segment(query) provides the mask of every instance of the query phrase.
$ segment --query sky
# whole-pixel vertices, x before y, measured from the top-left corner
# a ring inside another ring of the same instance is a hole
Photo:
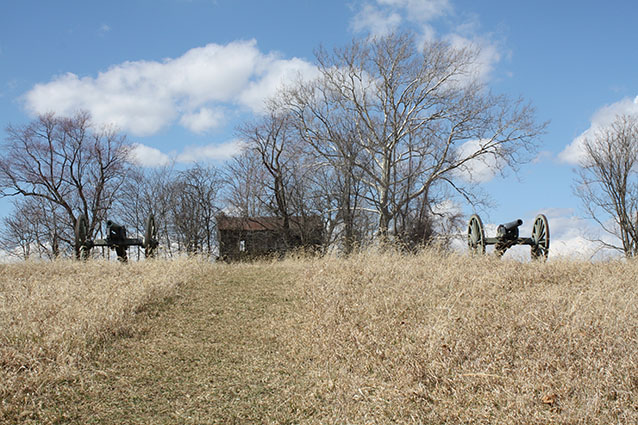
[[[480,172],[477,183],[492,199],[491,207],[478,211],[487,227],[487,236],[493,236],[496,224],[522,218],[521,236],[529,236],[534,217],[541,212],[548,216],[551,235],[550,255],[591,256],[597,248],[588,241],[599,229],[586,220],[573,188],[581,140],[620,113],[638,113],[638,33],[635,29],[638,2],[580,0],[517,2],[501,0],[321,0],[113,0],[106,2],[79,0],[3,1],[0,9],[0,137],[5,138],[4,127],[27,123],[41,113],[71,114],[81,108],[90,111],[96,123],[115,124],[135,146],[136,160],[141,167],[154,167],[172,160],[185,166],[195,160],[222,163],[238,153],[240,144],[234,130],[241,121],[261,114],[264,99],[287,80],[299,74],[312,76],[315,49],[344,46],[355,37],[401,30],[412,30],[422,39],[442,39],[456,46],[480,46],[479,74],[493,92],[530,101],[535,106],[538,122],[549,122],[545,133],[539,139],[539,153],[531,162],[503,176]],[[0,217],[10,213],[10,203],[0,199]]]

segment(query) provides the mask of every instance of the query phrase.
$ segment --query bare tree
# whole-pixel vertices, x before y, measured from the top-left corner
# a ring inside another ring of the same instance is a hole
[[[246,149],[252,152],[266,172],[267,179],[261,182],[267,187],[265,193],[268,199],[263,199],[267,204],[268,209],[273,213],[283,218],[284,226],[288,226],[290,215],[289,194],[291,175],[290,169],[294,166],[291,153],[292,143],[288,123],[288,117],[271,104],[267,115],[256,121],[247,123],[238,129],[239,134],[247,145]]]
[[[325,151],[319,156],[315,150],[314,155],[315,164],[311,176],[314,193],[312,198],[316,204],[315,211],[321,211],[324,218],[326,234],[326,245],[337,249],[346,254],[353,252],[357,246],[365,246],[368,242],[368,236],[374,228],[372,224],[373,218],[365,206],[364,194],[365,186],[362,182],[362,176],[360,170],[355,167],[355,160],[357,153],[351,150],[354,146],[353,144],[343,143],[339,146],[344,149],[336,155]],[[337,133],[335,128],[332,132]]]
[[[397,219],[417,201],[429,208],[437,198],[437,191],[446,185],[471,202],[477,202],[473,189],[464,186],[459,174],[468,170],[471,162],[487,157],[496,158],[495,167],[517,167],[535,149],[534,140],[545,126],[535,124],[533,108],[519,100],[515,101],[491,94],[473,72],[478,52],[468,49],[456,49],[443,42],[428,42],[418,47],[414,38],[406,34],[395,34],[387,36],[353,41],[349,47],[331,52],[320,50],[317,55],[320,77],[313,82],[300,84],[287,91],[287,104],[294,116],[301,136],[321,156],[334,167],[350,166],[357,174],[353,177],[366,186],[362,193],[367,205],[360,207],[371,209],[377,216],[377,236],[384,240],[391,232],[400,232],[401,223]],[[476,148],[468,152],[462,145],[473,142]]]
[[[175,207],[175,197],[174,184],[177,177],[172,163],[158,168],[140,169],[133,171],[123,185],[114,208],[114,212],[121,221],[140,235],[144,235],[147,217],[151,214],[154,216],[163,253],[168,256],[172,256],[172,242],[176,237],[172,220],[172,212]],[[138,248],[138,258],[141,253]]]
[[[27,125],[21,126],[9,126],[0,161],[0,182],[1,196],[21,196],[35,198],[49,203],[56,209],[61,209],[64,215],[55,234],[61,238],[61,242],[72,245],[73,241],[63,229],[72,229],[79,214],[85,214],[89,219],[89,238],[93,235],[97,226],[113,203],[117,192],[128,174],[126,138],[110,128],[96,130],[91,126],[89,113],[81,112],[70,118],[57,117],[53,114],[42,115]]]
[[[3,227],[0,233],[0,247],[9,255],[16,256],[26,260],[32,256],[33,250],[39,247],[38,241],[41,233],[38,227],[41,220],[32,220],[32,216],[26,205],[15,203],[13,213],[9,216],[2,219]]]
[[[255,217],[265,215],[269,213],[265,207],[268,203],[267,198],[265,182],[268,174],[261,162],[260,156],[254,149],[246,149],[225,164],[224,173],[224,181],[227,188],[227,200],[231,215],[236,215],[244,217]]]
[[[598,223],[606,233],[619,237],[621,245],[600,241],[604,246],[622,251],[628,257],[635,257],[638,253],[638,116],[618,115],[612,124],[597,131],[583,142],[584,156],[580,163],[575,189],[575,193],[582,201],[587,215]]]
[[[262,169],[261,175],[262,179],[256,183],[258,196],[269,215],[273,215],[282,219],[282,234],[284,243],[289,246],[291,235],[291,218],[296,217],[307,217],[313,214],[311,198],[312,192],[309,177],[315,164],[309,161],[299,142],[298,135],[291,123],[291,116],[287,110],[282,108],[276,100],[269,102],[267,114],[255,121],[244,124],[237,130],[240,136],[246,144],[246,148],[243,160],[252,160],[256,170]],[[302,237],[304,233],[302,228]]]
[[[5,228],[0,236],[0,245],[6,252],[13,252],[18,246],[24,259],[34,256],[52,259],[61,255],[64,248],[60,246],[60,242],[65,239],[72,239],[71,230],[60,226],[64,219],[64,212],[59,206],[44,199],[31,197],[22,197],[13,200],[14,209],[11,215],[4,219]]]
[[[207,167],[197,164],[191,168],[177,174],[177,178],[173,185],[173,208],[172,213],[175,229],[181,243],[189,254],[200,253],[212,255],[215,247],[216,225],[216,216],[220,213],[219,200],[219,193],[222,187],[223,181],[218,171],[212,166]]]

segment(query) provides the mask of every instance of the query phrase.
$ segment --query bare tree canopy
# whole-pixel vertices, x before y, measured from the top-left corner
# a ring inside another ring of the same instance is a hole
[[[174,163],[169,163],[157,168],[141,168],[133,170],[126,179],[119,192],[118,198],[110,215],[114,214],[121,223],[126,223],[126,227],[139,235],[144,235],[148,217],[152,214],[158,227],[158,236],[163,255],[172,256],[172,242],[173,238],[171,214],[174,207],[174,182],[175,178]],[[138,259],[141,254],[141,250],[137,249]]]
[[[252,149],[246,149],[240,154],[231,159],[224,167],[224,180],[227,191],[227,202],[232,214],[244,217],[253,217],[265,215],[271,213],[266,209],[268,196],[265,192],[266,187],[264,183],[266,181],[268,172],[265,169],[257,152]]]
[[[223,181],[215,167],[195,164],[192,168],[179,172],[172,186],[172,196],[173,202],[172,219],[179,241],[189,254],[200,253],[210,255],[214,252],[216,227],[216,217],[221,210],[218,204],[218,197],[222,187]]]
[[[617,237],[621,241],[621,246],[601,241],[605,246],[623,251],[627,257],[635,257],[638,253],[638,116],[621,115],[616,117],[611,125],[597,131],[583,142],[584,156],[581,161],[574,193],[582,200],[587,215],[598,223],[604,231]]]
[[[58,238],[71,245],[73,240],[69,233],[79,215],[84,213],[89,219],[89,238],[93,235],[98,223],[105,218],[106,212],[114,202],[116,193],[128,174],[127,150],[126,137],[107,127],[98,131],[92,127],[89,114],[81,112],[71,117],[58,117],[53,114],[42,115],[25,126],[9,126],[0,158],[0,184],[1,196],[21,196],[36,199],[44,205],[49,205],[51,212],[61,210],[61,221],[53,233]],[[52,218],[44,216],[44,221]]]
[[[70,229],[63,228],[65,214],[61,207],[43,198],[29,197],[20,197],[12,199],[14,208],[11,215],[2,219],[5,228],[0,229],[0,247],[10,255],[16,255],[24,259],[33,257],[54,259],[60,255],[62,242],[73,240],[70,234]]]
[[[282,240],[285,245],[292,245],[292,220],[296,219],[297,226],[301,228],[302,239],[316,227],[316,222],[298,219],[317,215],[314,187],[311,175],[316,167],[313,158],[309,158],[299,138],[290,113],[274,100],[268,104],[266,114],[256,120],[245,123],[238,128],[238,133],[246,145],[242,155],[233,162],[228,169],[229,180],[234,187],[239,184],[247,189],[244,194],[252,193],[259,205],[254,209],[262,211],[267,215],[281,218],[282,228]],[[231,196],[236,207],[243,213],[251,203],[242,202],[242,193]],[[309,230],[299,223],[309,224]],[[250,189],[245,185],[251,180]]]
[[[393,34],[388,36],[355,40],[348,47],[330,52],[321,49],[317,55],[320,77],[309,83],[301,83],[289,89],[285,97],[286,106],[295,117],[300,136],[327,162],[336,167],[350,167],[365,186],[363,193],[367,205],[378,217],[377,234],[385,237],[391,230],[396,234],[401,231],[401,217],[409,213],[423,218],[445,188],[451,188],[471,202],[476,202],[475,192],[466,186],[470,173],[478,161],[484,161],[500,171],[506,167],[515,168],[530,157],[536,148],[534,141],[546,125],[536,123],[533,108],[522,101],[493,95],[474,73],[478,53],[469,49],[456,49],[443,42],[427,42],[421,45],[409,34]]]
[[[247,122],[237,130],[239,134],[247,144],[246,151],[246,156],[252,156],[266,172],[259,184],[266,186],[261,192],[267,196],[261,200],[269,211],[277,216],[282,217],[286,226],[289,218],[292,213],[291,196],[290,192],[293,187],[294,170],[298,161],[294,154],[295,146],[294,141],[291,137],[289,117],[283,112],[271,106],[264,117],[254,122]]]

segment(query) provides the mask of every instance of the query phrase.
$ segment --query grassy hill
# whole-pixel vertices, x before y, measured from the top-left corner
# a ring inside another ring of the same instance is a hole
[[[367,253],[347,258],[293,258],[282,261],[231,265],[192,260],[130,264],[65,262],[1,265],[0,272],[0,423],[528,423],[638,423],[638,307],[636,303],[638,262],[591,263],[581,262],[522,263],[431,252],[414,256],[385,253]]]

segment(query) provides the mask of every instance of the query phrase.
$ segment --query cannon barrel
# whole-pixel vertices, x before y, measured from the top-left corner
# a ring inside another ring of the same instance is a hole
[[[106,222],[107,228],[119,229],[119,228],[123,227],[123,226],[111,220],[107,220]]]
[[[107,227],[107,240],[122,240],[126,239],[126,228],[122,225],[114,222],[108,219],[106,223]]]
[[[518,238],[518,227],[523,224],[523,221],[520,219],[514,221],[499,225],[497,229],[497,237],[500,238],[514,239]]]
[[[523,224],[523,220],[519,219],[500,225],[503,226],[507,231],[511,231]]]

